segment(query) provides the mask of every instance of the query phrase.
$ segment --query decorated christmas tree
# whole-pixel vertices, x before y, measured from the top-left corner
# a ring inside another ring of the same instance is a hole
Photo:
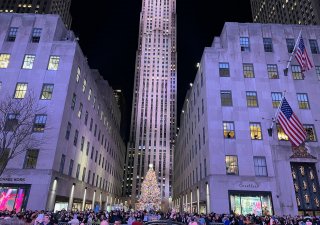
[[[149,169],[142,184],[141,189],[141,194],[138,202],[137,207],[140,210],[145,210],[149,211],[151,210],[156,211],[160,209],[161,201],[160,193],[160,189],[158,186],[156,174],[154,170],[153,171],[153,166],[154,165],[150,164]]]

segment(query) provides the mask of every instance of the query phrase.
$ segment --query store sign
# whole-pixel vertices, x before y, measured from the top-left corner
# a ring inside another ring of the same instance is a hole
[[[239,185],[240,188],[259,188],[259,185],[257,183],[253,182],[240,182]]]
[[[4,178],[0,177],[0,182],[25,182],[26,180],[26,178],[19,178],[21,177],[13,178]]]

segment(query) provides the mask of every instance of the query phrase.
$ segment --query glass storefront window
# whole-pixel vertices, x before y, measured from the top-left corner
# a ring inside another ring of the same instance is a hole
[[[229,195],[230,199],[230,203],[231,209],[235,214],[241,215],[254,214],[259,216],[264,215],[272,215],[273,213],[272,205],[271,200],[271,194],[265,193],[253,193],[247,192],[249,193],[240,193],[242,194],[233,193]]]
[[[28,192],[28,188],[16,187],[11,187],[0,186],[0,211],[4,210],[8,210],[10,211],[14,209],[17,211],[15,212],[20,212],[22,208],[26,207],[25,206],[25,204],[26,196]]]

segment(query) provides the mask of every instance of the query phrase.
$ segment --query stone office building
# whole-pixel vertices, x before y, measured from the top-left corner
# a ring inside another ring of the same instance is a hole
[[[10,95],[18,99],[22,99],[29,95],[33,94],[39,107],[45,109],[45,114],[41,115],[41,120],[35,115],[35,127],[41,125],[42,129],[35,129],[35,135],[44,141],[37,149],[30,149],[10,161],[4,173],[0,178],[0,194],[6,197],[0,201],[0,209],[46,209],[50,210],[64,208],[68,209],[105,208],[120,203],[122,180],[122,173],[124,166],[125,146],[120,136],[120,112],[113,94],[113,90],[101,76],[98,71],[90,69],[86,58],[83,54],[72,32],[67,30],[59,16],[55,15],[11,14],[0,14],[0,100]]]
[[[178,133],[174,160],[174,195],[173,204],[177,210],[182,211],[227,213],[231,212],[242,214],[254,213],[258,215],[266,214],[291,215],[306,213],[320,215],[319,159],[320,152],[318,135],[320,131],[320,100],[320,53],[319,48],[320,26],[283,25],[279,24],[226,23],[220,37],[215,37],[211,47],[205,48],[195,80],[186,97],[181,115],[180,128]],[[282,97],[283,93],[294,111],[303,124],[308,134],[307,141],[304,148],[293,150],[287,137],[279,125],[275,124],[270,136],[268,132]],[[301,29],[306,48],[314,67],[303,74],[299,65],[294,58],[285,77],[283,72]]]

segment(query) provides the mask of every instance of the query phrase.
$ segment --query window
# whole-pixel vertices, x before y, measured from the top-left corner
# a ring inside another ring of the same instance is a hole
[[[277,108],[279,107],[282,100],[282,93],[280,92],[272,92],[271,94],[272,100],[272,104],[273,108]]]
[[[229,63],[219,63],[219,73],[220,77],[228,77],[230,76]]]
[[[39,43],[41,35],[42,29],[40,28],[33,28],[31,39],[31,42],[34,43]]]
[[[297,97],[298,103],[300,109],[310,109],[308,98],[308,95],[305,93],[297,93]]]
[[[304,79],[301,69],[302,68],[298,65],[292,65],[291,67],[292,71],[292,75],[294,80],[302,80]]]
[[[77,69],[76,77],[76,81],[78,84],[81,76],[81,70],[79,66]]]
[[[267,169],[266,158],[264,157],[253,157],[254,162],[255,174],[257,176],[268,176]]]
[[[87,183],[91,182],[90,181],[91,175],[91,170],[89,170],[88,173]]]
[[[320,66],[315,66],[316,74],[318,78],[319,81],[320,79]]]
[[[33,67],[33,66],[35,59],[35,55],[25,55],[22,67],[22,69],[32,69]]]
[[[278,69],[276,64],[269,64],[268,63],[267,68],[269,79],[279,79]]]
[[[39,114],[35,115],[35,116],[33,128],[33,131],[36,132],[44,132],[45,127],[47,118],[47,115],[43,114]]]
[[[74,160],[71,159],[70,162],[69,167],[68,176],[72,176],[73,168]]]
[[[257,94],[255,91],[247,91],[246,94],[247,106],[250,107],[258,107],[258,103]]]
[[[87,80],[85,78],[83,81],[82,91],[85,92],[87,83]]]
[[[7,38],[7,41],[12,42],[14,42],[16,39],[17,34],[18,30],[18,28],[16,27],[10,27],[9,30]]]
[[[78,164],[77,167],[76,174],[76,178],[79,179],[80,171],[80,164]]]
[[[88,118],[88,111],[86,111],[85,116],[84,124],[87,126]]]
[[[74,143],[73,141],[74,146],[77,146],[77,144],[79,132],[76,128],[74,138]]]
[[[26,152],[26,154],[23,167],[25,169],[35,169],[36,167],[39,153],[39,149],[28,149]]]
[[[229,175],[237,175],[239,174],[238,167],[238,161],[237,156],[231,155],[227,155],[226,157],[225,155],[226,170],[226,174]]]
[[[264,50],[266,52],[273,52],[273,50],[272,39],[270,38],[263,38]]]
[[[83,151],[85,141],[85,137],[83,136],[82,135],[81,141],[81,145],[80,150]]]
[[[88,95],[88,101],[92,100],[91,99],[92,93],[92,89],[90,87]]]
[[[52,95],[54,87],[54,84],[43,84],[43,85],[40,98],[42,100],[50,100],[52,99]]]
[[[0,54],[0,68],[5,69],[6,67],[7,69],[10,61],[10,54]]]
[[[85,181],[86,167],[83,168],[82,179],[80,179],[84,182]]]
[[[310,47],[312,55],[313,54],[319,54],[319,49],[318,45],[317,40],[309,40]]]
[[[286,41],[288,53],[292,53],[294,49],[295,43],[294,39],[286,39]]]
[[[12,131],[16,130],[18,123],[19,114],[15,113],[11,113],[7,114],[7,117],[5,122],[4,129],[2,130],[7,131]]]
[[[307,138],[305,139],[308,141],[315,142],[317,141],[314,125],[306,124],[305,124],[302,126],[304,127],[307,134]]]
[[[288,141],[289,139],[288,137],[282,128],[280,124],[277,123],[277,130],[278,140],[284,141]]]
[[[69,122],[68,123],[65,137],[68,141],[69,140],[71,131],[72,124]]]
[[[250,122],[250,131],[251,139],[254,140],[262,140],[261,124],[259,123],[252,122],[251,124]]]
[[[62,173],[63,173],[64,169],[65,161],[66,156],[63,154],[62,154],[60,163],[59,172]]]
[[[230,122],[224,121],[223,124],[223,130],[224,138],[229,139],[234,139],[235,137],[235,131],[234,122]]]
[[[244,64],[243,65],[243,73],[245,78],[253,78],[255,77],[254,73],[254,69],[253,64],[246,63]]]
[[[28,84],[26,83],[17,83],[14,95],[14,98],[19,99],[23,99],[25,96],[27,90]]]
[[[76,103],[76,101],[77,97],[75,93],[73,93],[72,101],[71,105],[71,109],[74,110]]]
[[[90,123],[89,130],[92,131],[93,122],[93,118],[91,118]]]
[[[240,41],[241,51],[249,52],[250,50],[250,48],[249,37],[240,37]]]
[[[80,102],[78,113],[78,118],[82,119],[81,118],[83,106],[82,102],[81,104]]]
[[[90,148],[90,143],[91,142],[87,141],[86,152],[87,157],[88,156]]]
[[[221,105],[224,106],[231,106],[233,105],[232,100],[232,95],[231,91],[220,91],[221,99]]]
[[[60,57],[58,56],[50,56],[48,67],[48,70],[58,70],[60,59]]]

